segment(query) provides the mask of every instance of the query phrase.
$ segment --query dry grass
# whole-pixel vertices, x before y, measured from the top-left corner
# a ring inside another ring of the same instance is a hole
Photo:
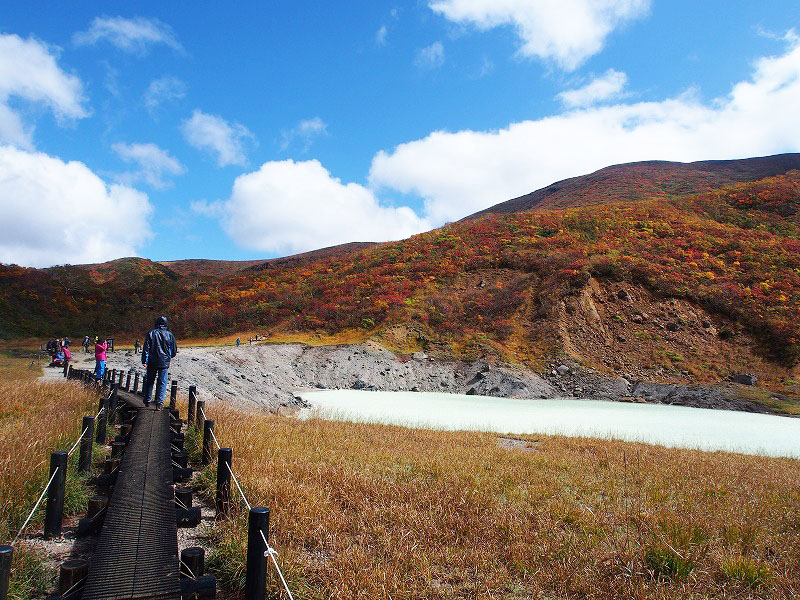
[[[271,538],[296,598],[790,598],[800,594],[800,461],[670,449],[629,443],[541,436],[534,452],[500,448],[495,434],[442,432],[242,414],[217,404],[208,407],[222,445],[234,447],[233,465],[252,504],[271,507]],[[242,512],[217,527],[217,554],[210,560],[218,575],[237,586],[242,583],[246,515]],[[209,489],[213,488],[213,466],[200,477]],[[276,576],[271,584],[275,597],[281,597]]]
[[[62,449],[68,450],[80,433],[81,417],[97,409],[97,395],[74,383],[60,382],[43,384],[35,381],[42,371],[38,368],[31,368],[29,359],[0,356],[0,512],[0,536],[5,544],[16,534],[47,480],[50,451]]]

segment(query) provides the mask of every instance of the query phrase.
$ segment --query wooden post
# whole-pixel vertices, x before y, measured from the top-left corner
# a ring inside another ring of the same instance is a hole
[[[13,546],[0,545],[0,600],[7,600],[10,583],[11,566],[13,558]]]
[[[67,452],[63,451],[51,452],[50,469],[49,474],[53,478],[47,493],[46,510],[44,530],[44,538],[61,537],[62,528],[67,461]]]
[[[84,416],[82,420],[82,430],[83,434],[80,443],[78,470],[80,472],[89,472],[91,469],[92,447],[93,443],[95,416]]]
[[[112,384],[111,393],[106,404],[108,412],[108,423],[113,425],[116,420],[116,416],[118,405],[118,384]]]
[[[193,502],[193,491],[191,487],[175,487],[175,491],[176,505],[181,508],[187,509],[192,508]]]
[[[215,505],[217,518],[228,516],[230,510],[231,472],[227,467],[231,467],[232,457],[232,448],[220,448],[218,452],[217,476]]]
[[[203,575],[204,571],[204,549],[201,547],[189,547],[181,551],[180,566],[180,577],[185,578],[196,579]]]
[[[265,595],[267,564],[266,549],[264,539],[268,540],[269,526],[269,507],[254,507],[250,509],[248,520],[248,538],[246,570],[245,600],[265,600]]]
[[[121,458],[125,448],[125,443],[121,441],[114,441],[111,445],[111,453],[110,458],[114,459],[117,458]]]
[[[205,401],[199,400],[196,402],[196,406],[195,419],[194,426],[199,428],[199,427],[203,422],[205,418]]]
[[[192,425],[195,420],[195,413],[197,397],[196,396],[196,386],[192,385],[189,388],[189,397],[188,406],[187,421],[187,425]]]
[[[138,371],[136,371],[134,375],[134,381],[132,393],[135,395],[138,391],[139,379],[140,376]]]
[[[173,410],[176,408],[176,401],[178,385],[178,381],[173,379],[171,383],[170,397],[169,408]]]
[[[108,399],[104,397],[100,397],[98,410],[99,414],[97,424],[97,429],[96,442],[100,444],[105,444],[107,421],[108,423],[109,404]]]
[[[72,559],[63,562],[60,567],[59,582],[59,594],[64,594],[75,587],[88,576],[88,572],[89,562],[84,559]]]
[[[130,370],[127,373],[127,375],[125,387],[125,391],[130,391],[131,380],[132,374]]]
[[[106,495],[96,495],[90,497],[88,502],[87,517],[91,518],[95,516],[108,505],[109,501],[109,497]]]

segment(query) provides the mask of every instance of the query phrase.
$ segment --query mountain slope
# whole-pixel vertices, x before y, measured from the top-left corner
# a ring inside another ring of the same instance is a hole
[[[629,200],[640,200],[698,193],[737,183],[762,179],[800,168],[800,153],[735,160],[704,161],[689,163],[681,163],[662,161],[650,161],[624,164],[607,167],[590,174],[559,181],[539,190],[498,204],[468,216],[464,220],[472,219],[487,214],[503,214],[533,209],[564,208],[573,206],[596,205]]]
[[[604,371],[633,374],[639,379],[717,381],[736,372],[753,371],[769,382],[797,380],[792,371],[800,355],[800,170],[687,195],[622,198],[606,195],[602,204],[484,215],[399,241],[321,254],[298,261],[286,260],[239,270],[228,276],[182,276],[180,270],[142,259],[129,259],[88,267],[61,267],[45,270],[0,266],[0,336],[83,334],[87,332],[139,336],[157,312],[169,314],[179,336],[206,336],[253,331],[289,337],[316,336],[362,341],[370,338],[403,352],[423,349],[434,356],[497,357],[538,367],[563,354]]]

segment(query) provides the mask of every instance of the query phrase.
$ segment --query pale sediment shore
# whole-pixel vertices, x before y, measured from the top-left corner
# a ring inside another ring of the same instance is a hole
[[[399,356],[371,343],[367,344],[317,347],[298,344],[268,344],[180,348],[170,367],[170,379],[178,379],[183,392],[191,384],[196,385],[200,399],[221,401],[243,410],[262,411],[290,410],[305,405],[297,393],[311,389],[364,389],[368,390],[440,392],[534,399],[570,396],[616,400],[635,397],[648,402],[767,413],[765,408],[737,394],[737,387],[730,385],[675,385],[629,381],[621,377],[610,377],[572,365],[567,373],[552,369],[543,375],[512,365],[433,359],[420,353],[410,356]],[[107,369],[143,369],[139,356],[128,350],[108,354]],[[79,350],[73,354],[73,364],[78,368],[94,368],[94,357]],[[58,379],[61,375],[61,369],[47,368],[43,379]]]

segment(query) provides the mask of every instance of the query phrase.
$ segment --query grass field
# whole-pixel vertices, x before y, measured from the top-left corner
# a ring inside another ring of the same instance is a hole
[[[12,540],[35,503],[48,478],[50,452],[54,450],[68,450],[80,434],[81,416],[96,412],[98,395],[75,383],[59,382],[42,384],[36,381],[42,370],[32,358],[7,352],[0,355],[0,515],[0,538],[5,545]],[[10,598],[28,599],[47,582],[51,575],[43,571],[39,558],[23,542],[15,547]],[[86,510],[87,487],[71,465],[65,501],[65,514],[72,514]],[[25,533],[29,533],[41,527],[45,509],[40,507]],[[75,463],[77,451],[70,462]]]
[[[501,447],[495,434],[443,432],[243,414],[215,403],[207,411],[215,420],[220,444],[233,448],[233,466],[252,504],[271,507],[271,537],[295,598],[800,598],[800,461],[664,448],[623,442],[535,436],[515,449]],[[240,512],[231,520],[217,524],[211,567],[232,588],[243,585],[247,514],[240,502]],[[214,465],[199,480],[213,493]],[[274,573],[271,588],[280,598],[279,583]]]

